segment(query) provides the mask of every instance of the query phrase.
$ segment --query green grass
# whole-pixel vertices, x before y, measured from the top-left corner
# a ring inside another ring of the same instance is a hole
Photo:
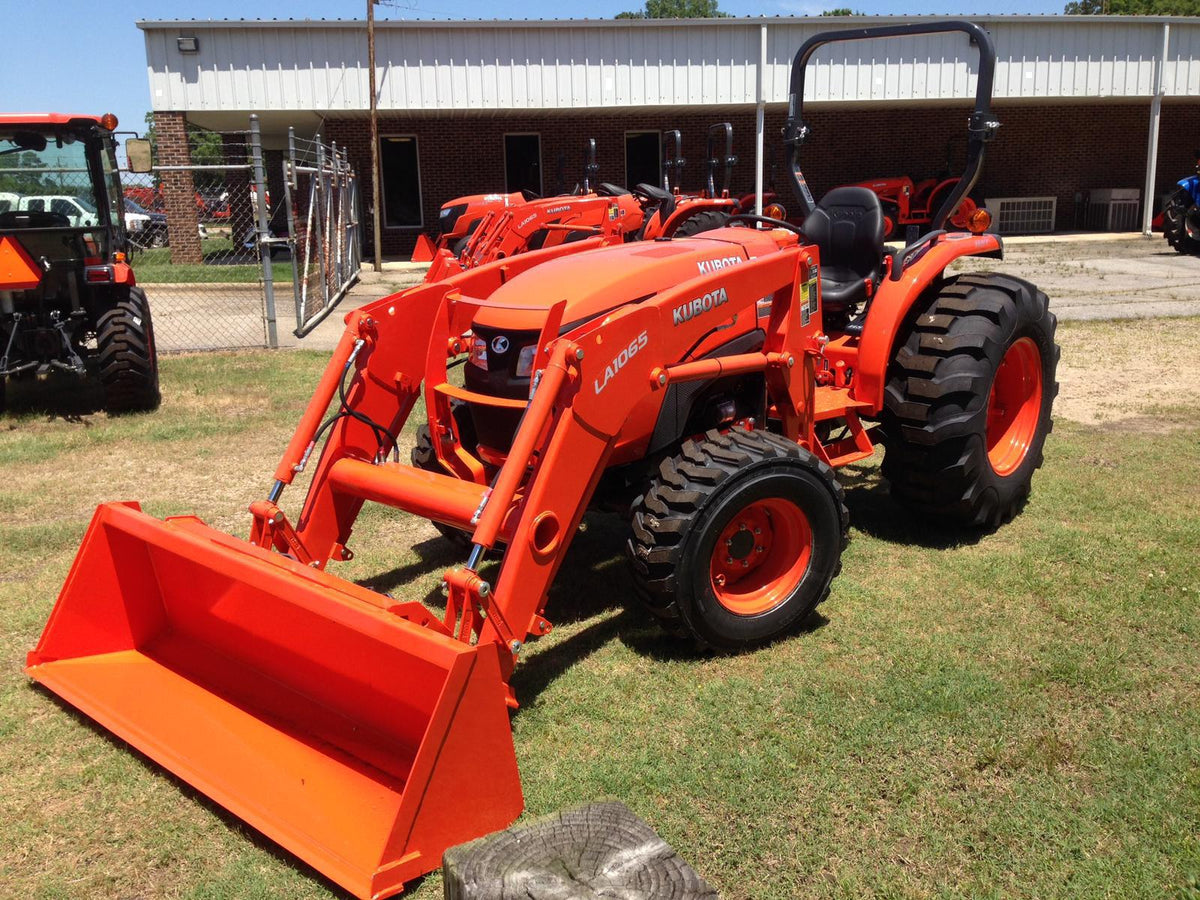
[[[137,280],[143,284],[210,283],[256,283],[262,279],[262,266],[257,261],[240,264],[225,264],[233,249],[231,239],[224,237],[213,237],[201,241],[205,263],[199,264],[176,264],[172,262],[170,248],[135,250],[132,263]],[[272,277],[276,283],[291,283],[293,275],[290,261],[272,263]],[[239,251],[239,257],[248,260],[254,258],[248,251]]]
[[[1028,509],[1009,526],[974,541],[930,530],[893,506],[873,464],[843,470],[854,531],[831,597],[804,633],[737,657],[696,655],[621,602],[632,593],[620,551],[625,526],[609,516],[589,516],[552,591],[547,613],[556,630],[528,646],[513,681],[523,707],[512,720],[529,816],[601,798],[618,798],[643,816],[728,898],[1200,897],[1200,522],[1197,406],[1166,409],[1161,430],[1057,424]],[[155,515],[194,510],[218,527],[245,534],[247,502],[264,494],[279,454],[324,362],[318,353],[176,356],[163,361],[164,405],[155,415],[117,419],[29,411],[0,418],[0,544],[0,853],[0,897],[311,898],[341,896],[311,871],[30,684],[19,669],[47,616],[95,502],[138,496]],[[337,571],[405,599],[425,599],[457,558],[428,526],[368,506],[355,529],[356,559]],[[1103,325],[1062,327],[1066,351]],[[434,875],[412,889],[413,898],[441,897],[440,879]],[[294,488],[284,496],[293,515],[300,495]]]

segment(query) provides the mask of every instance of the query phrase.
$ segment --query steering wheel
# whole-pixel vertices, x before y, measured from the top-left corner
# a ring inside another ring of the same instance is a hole
[[[728,225],[736,221],[751,222],[757,222],[791,231],[801,237],[806,237],[801,227],[786,221],[765,216],[747,213],[740,213],[729,216],[726,223]]]

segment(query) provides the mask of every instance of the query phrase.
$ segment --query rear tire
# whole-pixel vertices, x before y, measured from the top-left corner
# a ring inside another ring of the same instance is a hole
[[[157,358],[150,309],[145,293],[139,288],[132,287],[127,298],[118,301],[100,316],[96,329],[100,379],[104,389],[106,410],[111,414],[151,411],[161,404]]]
[[[1200,212],[1188,191],[1180,187],[1169,199],[1164,209],[1163,222],[1164,235],[1168,244],[1180,254],[1200,255],[1200,240],[1189,234],[1188,224],[1189,220],[1200,223]]]
[[[717,210],[707,210],[692,215],[676,228],[671,237],[687,237],[726,226],[730,215]]]
[[[979,273],[954,277],[932,292],[924,308],[904,336],[889,371],[882,420],[886,453],[881,467],[895,497],[906,506],[944,524],[991,529],[1009,520],[1020,510],[1030,493],[1033,472],[1042,465],[1044,442],[1052,427],[1052,404],[1058,388],[1055,378],[1060,349],[1054,342],[1056,323],[1045,295],[1028,282],[1006,275]]]
[[[848,514],[841,489],[829,467],[794,442],[767,432],[735,429],[725,434],[709,430],[703,440],[687,440],[678,454],[663,461],[648,491],[636,501],[628,549],[639,597],[671,632],[694,637],[703,646],[731,650],[763,643],[796,628],[827,595],[848,539]]]

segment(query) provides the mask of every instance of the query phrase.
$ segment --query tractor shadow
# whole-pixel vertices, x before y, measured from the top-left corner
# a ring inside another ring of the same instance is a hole
[[[856,531],[892,544],[942,550],[976,544],[990,532],[984,529],[948,528],[930,520],[917,512],[907,509],[891,497],[889,484],[882,476],[877,465],[860,465],[852,464],[838,470],[837,477],[845,491],[845,503],[849,511],[849,518],[852,534]]]
[[[44,376],[12,378],[0,387],[4,392],[3,404],[8,415],[45,414],[50,421],[58,420],[85,425],[92,424],[84,417],[103,412],[105,405],[103,390],[90,366],[88,377],[84,378],[71,373],[54,371]]]

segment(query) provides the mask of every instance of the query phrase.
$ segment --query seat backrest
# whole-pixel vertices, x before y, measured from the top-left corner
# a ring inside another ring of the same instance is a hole
[[[880,202],[875,193],[864,187],[839,187],[828,192],[804,222],[803,230],[808,239],[819,247],[823,276],[839,282],[878,278],[883,263],[884,218]]]

